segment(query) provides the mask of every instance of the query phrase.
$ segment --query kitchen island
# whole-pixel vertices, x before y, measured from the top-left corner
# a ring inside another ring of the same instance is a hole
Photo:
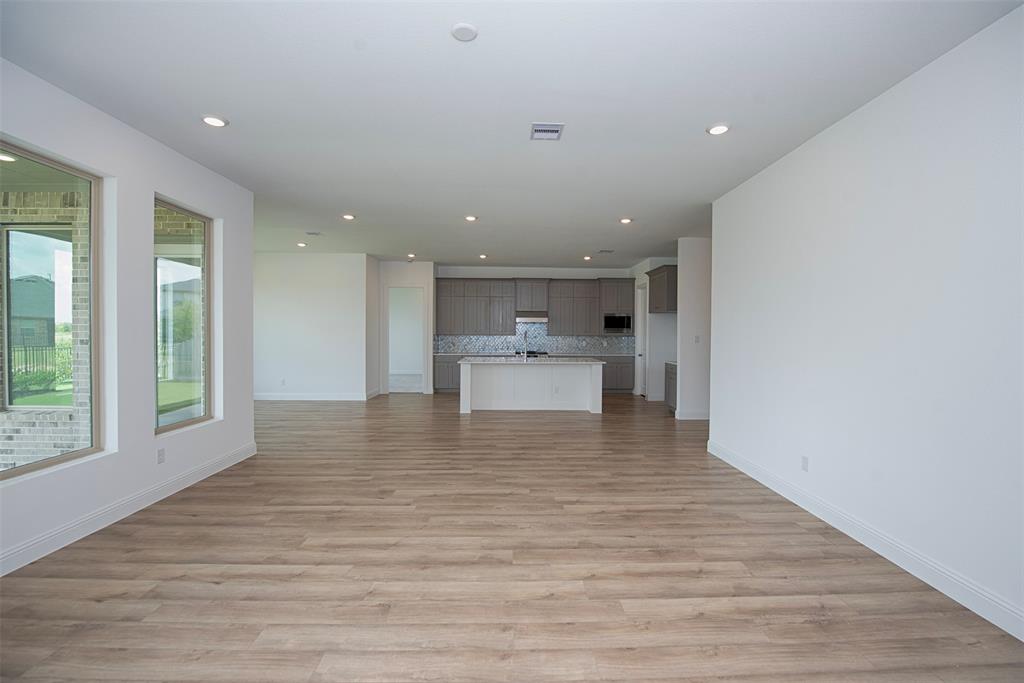
[[[602,412],[603,361],[585,357],[554,358],[544,357],[532,357],[528,358],[508,356],[472,356],[460,359],[460,413],[469,413],[475,410],[546,410]]]

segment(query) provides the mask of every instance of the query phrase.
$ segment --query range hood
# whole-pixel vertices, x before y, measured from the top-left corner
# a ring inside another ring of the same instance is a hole
[[[517,323],[548,323],[548,313],[545,311],[517,311],[515,321]]]

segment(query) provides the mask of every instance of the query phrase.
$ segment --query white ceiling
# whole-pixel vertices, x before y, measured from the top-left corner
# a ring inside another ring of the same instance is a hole
[[[488,265],[583,266],[582,255],[595,254],[592,267],[625,267],[651,256],[673,255],[677,236],[709,233],[711,201],[1015,7],[1021,2],[540,2],[416,3],[354,2],[5,2],[2,11],[2,55],[256,192],[257,250],[292,251],[300,238],[316,251],[363,251],[389,259],[410,253],[445,264],[481,264],[477,254],[488,253]],[[561,142],[530,142],[527,135],[531,121],[566,123]],[[452,40],[449,27],[460,20],[477,24],[480,38],[468,44]],[[199,122],[208,113],[224,114],[232,125],[218,131]],[[703,130],[719,120],[732,124],[730,133],[714,139]],[[352,224],[338,219],[346,211],[358,215]],[[913,121],[893,121],[895,135]],[[482,217],[475,225],[462,220],[469,212]],[[629,227],[618,224],[620,215],[636,218]]]

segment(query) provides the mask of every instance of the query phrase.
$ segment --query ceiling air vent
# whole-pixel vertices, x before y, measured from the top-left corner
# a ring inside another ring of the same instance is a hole
[[[606,249],[601,249],[596,253],[601,254],[610,254],[614,253],[614,250]]]
[[[557,123],[532,123],[530,140],[559,140],[565,124]]]

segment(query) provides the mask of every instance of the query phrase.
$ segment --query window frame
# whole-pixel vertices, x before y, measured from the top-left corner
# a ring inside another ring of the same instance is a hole
[[[91,447],[75,450],[9,469],[0,471],[0,482],[101,452],[103,448],[102,363],[102,341],[100,336],[102,311],[100,306],[102,285],[101,278],[102,209],[100,203],[102,195],[102,178],[23,148],[0,137],[0,149],[69,174],[90,182],[89,231],[89,295],[90,393]],[[8,405],[8,388],[5,381],[5,389],[0,397],[0,413],[40,410],[40,408],[28,406],[21,407]],[[9,337],[9,321],[5,318],[2,339],[4,362],[10,364]],[[3,233],[0,277],[7,278],[7,229]],[[4,315],[9,318],[9,288],[4,286]],[[4,226],[12,225],[27,226],[32,224],[12,224],[4,223]],[[9,368],[5,366],[2,370],[6,374]]]
[[[212,367],[212,294],[211,264],[213,219],[183,207],[156,194],[154,198],[153,255],[153,314],[154,344],[153,348],[154,408],[154,434],[160,435],[211,421],[214,417],[212,409],[213,402]],[[198,416],[163,426],[159,425],[159,384],[158,373],[159,361],[158,356],[159,322],[157,315],[157,302],[159,295],[159,285],[157,280],[156,255],[155,211],[158,207],[177,212],[204,223],[202,276],[203,280],[203,323],[202,327],[203,341],[202,347],[203,389],[203,414]]]

